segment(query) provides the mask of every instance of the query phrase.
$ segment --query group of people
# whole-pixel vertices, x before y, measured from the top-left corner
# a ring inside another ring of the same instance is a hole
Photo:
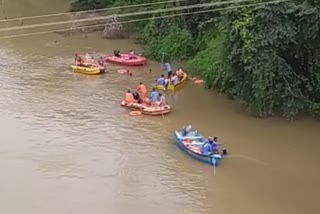
[[[164,74],[161,75],[159,79],[157,79],[157,85],[162,85],[165,91],[167,89],[170,84],[175,85],[179,83],[183,78],[184,74],[184,71],[180,68],[174,73],[173,74],[172,68],[169,62],[166,62],[164,65],[164,69],[166,70],[167,74],[167,79]]]
[[[154,88],[152,90],[148,98],[148,92],[146,87],[141,81],[136,91],[132,93],[131,90],[128,90],[125,96],[125,100],[126,104],[135,103],[137,103],[142,104],[142,103],[153,106],[157,105],[162,106],[167,105],[166,99],[164,95],[160,93]]]
[[[94,57],[93,57],[88,54],[86,54],[86,56],[84,60],[83,60],[81,56],[77,54],[75,54],[75,56],[74,61],[75,65],[83,67],[87,67],[98,66],[100,67],[100,70],[104,70],[104,66],[105,60],[101,56],[98,60],[96,65],[95,61]]]
[[[132,50],[130,50],[129,53],[129,59],[135,59],[136,57],[135,56],[135,52]],[[121,54],[120,50],[114,50],[114,56],[120,58],[121,58]]]
[[[222,144],[218,142],[218,137],[210,137],[212,136],[208,137],[207,139],[202,146],[201,151],[202,154],[205,155],[209,155],[217,153],[220,153],[219,148],[220,144],[221,146]]]

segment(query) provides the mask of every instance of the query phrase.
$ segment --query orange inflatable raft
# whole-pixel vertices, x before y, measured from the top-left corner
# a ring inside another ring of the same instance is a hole
[[[170,113],[172,109],[171,108],[169,105],[159,106],[148,106],[148,105],[144,103],[142,104],[134,103],[126,104],[125,100],[124,102],[123,100],[121,103],[121,106],[126,107],[133,110],[137,110],[141,111],[142,114],[154,116],[162,115]]]
[[[145,57],[134,55],[136,56],[132,56],[134,57],[130,59],[130,55],[128,54],[121,54],[121,57],[111,56],[109,56],[105,58],[106,62],[114,63],[116,64],[128,66],[136,66],[145,65],[147,64],[147,60]]]

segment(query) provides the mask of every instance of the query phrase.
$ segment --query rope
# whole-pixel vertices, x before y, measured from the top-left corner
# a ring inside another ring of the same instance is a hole
[[[137,4],[122,6],[113,7],[100,9],[86,10],[75,12],[71,12],[59,13],[43,15],[33,16],[16,18],[8,19],[4,19],[0,20],[0,23],[5,22],[21,21],[23,20],[34,19],[51,17],[60,16],[65,16],[69,15],[85,13],[94,12],[100,12],[112,10],[123,9],[138,7],[142,7],[155,5],[159,4],[170,3],[183,2],[188,1],[190,0],[169,0],[165,1],[157,2],[153,2]],[[1,0],[3,1],[5,0]]]
[[[124,24],[137,22],[167,18],[189,15],[205,13],[214,12],[218,11],[229,10],[247,7],[258,6],[260,6],[256,8],[259,8],[264,5],[272,4],[282,2],[284,1],[269,1],[271,2],[255,3],[249,4],[236,6],[232,6],[224,8],[220,8],[207,10],[198,11],[185,13],[173,14],[148,18],[137,19],[125,21],[119,21],[119,23]],[[58,30],[46,31],[30,33],[14,35],[4,36],[0,37],[0,39],[15,38],[20,37],[37,35],[44,34],[54,33],[70,31],[70,28],[66,28],[64,29]],[[105,27],[105,24],[98,24],[90,26],[76,27],[72,29],[74,30],[88,29],[92,28]],[[286,1],[288,0],[283,0]]]
[[[118,14],[117,17],[124,17],[142,15],[159,13],[164,12],[168,12],[172,11],[189,9],[206,7],[223,5],[227,4],[245,2],[251,0],[236,0],[232,1],[228,1],[211,3],[200,4],[197,4],[189,6],[174,7],[165,9],[159,9],[148,11],[135,12],[131,13]],[[107,16],[90,18],[86,18],[77,20],[62,21],[56,22],[43,23],[39,24],[34,24],[25,26],[21,26],[5,28],[0,29],[0,32],[7,31],[25,29],[27,29],[39,27],[43,27],[57,25],[68,24],[72,24],[81,22],[92,21],[97,21],[102,20],[109,19],[114,17],[114,15],[111,15]],[[278,3],[287,1],[289,0],[278,0],[276,1],[271,2],[273,3]],[[271,3],[269,2],[266,2],[262,3],[254,3],[257,4],[262,4]]]

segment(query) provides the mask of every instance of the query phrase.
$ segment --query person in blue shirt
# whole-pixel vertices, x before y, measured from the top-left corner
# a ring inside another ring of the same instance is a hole
[[[214,153],[220,153],[219,148],[220,144],[221,145],[223,144],[218,142],[218,137],[214,137],[212,141],[213,141],[212,145],[212,149]]]
[[[150,93],[150,98],[151,102],[154,102],[152,103],[159,101],[159,93],[155,90],[157,89],[153,88],[151,94]]]
[[[175,84],[179,83],[179,79],[177,75],[174,75],[172,79],[172,80],[173,85],[177,85]]]
[[[171,77],[172,73],[172,68],[169,62],[167,60],[166,63],[164,65],[165,70],[167,71],[168,77],[169,79]]]
[[[160,78],[157,80],[157,84],[160,85],[165,86],[165,80],[166,80],[163,74],[162,74]]]
[[[208,137],[208,138],[202,146],[201,150],[201,154],[206,155],[211,155],[213,152],[213,148],[212,143],[213,145],[213,139],[210,137]]]
[[[214,153],[219,153],[219,149],[218,147],[222,144],[218,142],[218,138],[217,137],[211,138],[213,137],[208,137],[208,139],[206,141],[202,146],[201,153],[205,155],[210,155]]]

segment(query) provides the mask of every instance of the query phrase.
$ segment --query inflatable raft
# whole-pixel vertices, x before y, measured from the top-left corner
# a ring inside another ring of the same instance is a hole
[[[130,59],[130,58],[129,54],[121,54],[121,57],[109,56],[105,58],[106,62],[114,63],[116,64],[128,66],[136,66],[145,65],[147,64],[147,60],[146,58],[141,56],[137,56],[135,55],[133,59]]]
[[[170,113],[172,109],[171,108],[169,105],[161,106],[149,106],[145,104],[132,103],[128,104],[127,105],[125,101],[122,101],[121,104],[123,106],[129,108],[129,109],[138,110],[142,112],[142,114],[154,116],[162,115]]]
[[[175,131],[174,136],[176,145],[184,152],[193,158],[201,162],[211,165],[218,166],[220,165],[223,158],[227,153],[227,151],[223,149],[223,153],[218,153],[210,155],[205,155],[201,154],[201,149],[206,139],[200,134],[198,132],[192,131],[191,131],[185,135],[180,131]]]
[[[81,66],[71,65],[71,70],[72,68],[73,72],[86,74],[91,75],[97,75],[105,72],[104,67],[98,66],[93,66],[87,67]]]
[[[177,88],[184,84],[187,80],[188,79],[188,75],[185,73],[184,73],[182,78],[181,81],[180,81],[176,84],[175,85],[171,84],[168,86],[168,90],[173,91]],[[164,86],[162,85],[156,85],[157,90],[163,90],[164,88]]]

